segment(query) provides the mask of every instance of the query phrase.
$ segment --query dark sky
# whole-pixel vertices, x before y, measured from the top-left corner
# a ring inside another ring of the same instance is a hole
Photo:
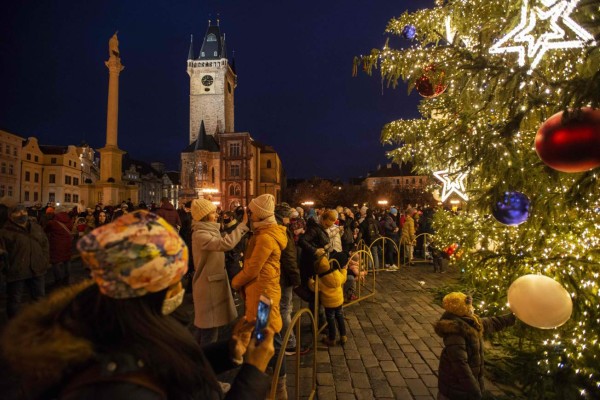
[[[234,49],[239,83],[236,92],[236,131],[248,131],[257,140],[275,146],[289,177],[310,177],[345,178],[364,175],[386,161],[379,137],[382,126],[393,119],[416,117],[418,94],[407,95],[406,86],[382,89],[379,75],[351,77],[353,57],[385,44],[384,30],[388,20],[406,10],[432,6],[433,1],[348,0],[294,1],[269,0],[207,1],[175,0],[119,1],[42,1],[20,0],[4,4],[0,19],[0,128],[24,137],[37,136],[42,144],[79,144],[83,139],[95,148],[103,147],[105,141],[108,71],[104,64],[108,57],[108,39],[118,29],[122,61],[126,68],[120,75],[119,145],[136,159],[164,161],[171,170],[179,167],[179,152],[188,144],[189,106],[189,82],[186,65],[190,33],[195,35],[197,53],[209,19],[220,15],[222,33],[226,34],[229,57]]]

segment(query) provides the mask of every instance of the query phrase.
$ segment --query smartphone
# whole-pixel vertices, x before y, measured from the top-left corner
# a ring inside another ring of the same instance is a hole
[[[254,330],[254,334],[256,339],[256,342],[259,343],[264,339],[264,330],[267,326],[269,320],[271,309],[271,299],[270,299],[262,294],[259,299],[256,322]]]

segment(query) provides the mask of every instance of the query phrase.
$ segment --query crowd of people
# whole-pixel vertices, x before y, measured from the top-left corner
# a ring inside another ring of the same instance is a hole
[[[178,210],[164,197],[158,207],[123,203],[119,208],[96,205],[93,210],[81,204],[71,209],[37,205],[29,209],[9,199],[0,199],[0,257],[7,287],[7,314],[12,320],[3,337],[3,347],[12,366],[36,383],[37,395],[72,399],[101,388],[107,396],[135,391],[135,398],[163,398],[248,397],[248,393],[265,398],[279,352],[289,355],[309,351],[298,343],[292,330],[285,349],[281,338],[290,326],[294,292],[314,309],[314,291],[318,290],[320,324],[327,321],[328,328],[322,342],[327,346],[344,345],[347,341],[343,304],[355,300],[356,283],[366,271],[360,269],[355,254],[359,242],[371,247],[375,269],[398,271],[399,248],[411,264],[418,231],[430,230],[428,211],[409,206],[405,210],[337,207],[333,209],[293,208],[286,203],[275,204],[274,196],[265,194],[232,211],[221,211],[208,198],[184,202]],[[193,292],[194,319],[188,327],[164,317],[181,305],[186,290]],[[270,299],[270,315],[265,332],[266,339],[258,343],[252,333],[261,296]],[[93,281],[71,285],[70,265],[75,245]],[[215,373],[244,364],[232,385],[217,381]],[[283,362],[277,382],[276,398],[287,399],[286,370]],[[40,346],[38,332],[51,329],[40,345],[55,351],[39,360],[40,351],[29,353],[32,342]],[[54,275],[52,294],[45,299],[45,276],[48,270]],[[20,312],[26,287],[34,306]],[[234,326],[231,339],[219,342],[226,327]],[[174,360],[178,346],[187,352],[182,363]],[[50,374],[40,371],[49,362],[56,363]],[[244,316],[239,316],[236,299],[243,301]],[[382,236],[397,244],[383,247]],[[64,349],[64,339],[72,340],[73,348]],[[32,334],[16,335],[24,329]]]

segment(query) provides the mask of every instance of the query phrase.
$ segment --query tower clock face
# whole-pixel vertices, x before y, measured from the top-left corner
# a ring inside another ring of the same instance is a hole
[[[213,83],[213,77],[209,75],[206,75],[201,78],[201,83],[205,86],[211,86]]]

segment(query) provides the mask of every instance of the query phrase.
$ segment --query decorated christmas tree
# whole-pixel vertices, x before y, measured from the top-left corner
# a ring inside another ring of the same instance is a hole
[[[429,173],[443,182],[442,199],[458,195],[467,203],[458,214],[440,210],[434,218],[437,239],[444,245],[458,243],[463,255],[455,261],[462,273],[463,284],[474,291],[477,312],[484,315],[509,311],[507,294],[512,283],[520,277],[531,274],[533,281],[551,278],[566,295],[565,300],[548,289],[548,303],[525,304],[536,314],[522,323],[502,342],[509,355],[505,361],[514,373],[510,376],[531,398],[600,398],[600,184],[600,53],[600,2],[596,0],[464,0],[460,1],[438,1],[432,8],[404,14],[390,21],[386,30],[401,44],[394,49],[389,44],[355,60],[355,72],[381,73],[382,79],[395,88],[400,80],[424,97],[418,108],[422,118],[389,122],[383,129],[381,140],[398,146],[388,155],[398,162],[412,162],[419,173]],[[531,288],[514,287],[525,300]]]

